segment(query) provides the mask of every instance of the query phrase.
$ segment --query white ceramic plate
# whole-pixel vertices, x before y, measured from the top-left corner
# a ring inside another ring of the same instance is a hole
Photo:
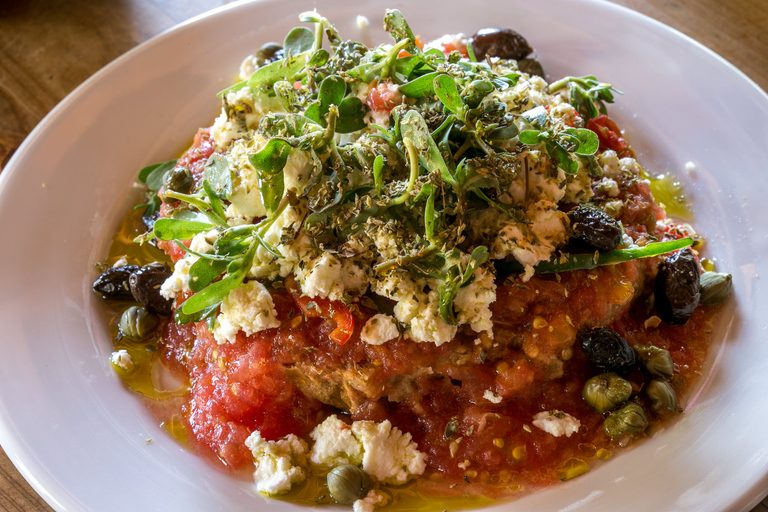
[[[279,40],[296,22],[298,13],[316,6],[350,39],[360,38],[354,22],[358,13],[373,21],[369,43],[387,40],[379,27],[385,5],[379,0],[358,0],[353,10],[344,1],[271,1],[234,5],[179,26],[122,57],[90,79],[65,100],[30,135],[0,177],[0,238],[3,242],[0,288],[1,354],[0,369],[0,442],[12,460],[40,494],[58,511],[282,511],[302,508],[260,497],[247,484],[227,477],[171,440],[108,367],[111,339],[99,319],[100,300],[89,290],[96,273],[92,264],[105,256],[113,231],[130,205],[128,196],[138,168],[173,156],[187,144],[198,127],[210,124],[219,107],[215,93],[234,80],[241,59],[267,40]],[[584,0],[510,2],[443,0],[438,8],[423,3],[392,1],[385,6],[400,8],[423,38],[493,26],[511,26],[529,37],[550,76],[593,74],[625,91],[611,111],[649,170],[678,172],[692,198],[699,230],[709,239],[708,254],[734,275],[737,293],[729,309],[731,320],[709,362],[711,377],[679,422],[645,443],[575,480],[512,503],[499,504],[494,510],[640,511],[657,510],[702,511],[749,510],[768,489],[768,403],[763,399],[768,381],[768,296],[766,289],[768,241],[763,214],[768,181],[764,156],[768,139],[768,97],[736,69],[695,42],[654,21],[608,3]],[[683,172],[687,161],[696,163],[696,173]]]

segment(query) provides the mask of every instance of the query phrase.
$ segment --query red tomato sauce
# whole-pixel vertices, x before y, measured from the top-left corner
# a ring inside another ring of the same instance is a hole
[[[571,478],[628,443],[626,438],[611,439],[602,429],[603,415],[592,410],[580,396],[586,380],[601,372],[591,365],[577,343],[579,330],[600,326],[614,329],[632,344],[652,344],[670,351],[677,371],[670,384],[683,399],[701,372],[715,315],[712,310],[700,306],[684,326],[645,326],[647,301],[658,260],[645,259],[589,270],[530,278],[499,278],[496,301],[493,305],[494,339],[480,337],[469,330],[460,330],[454,340],[439,346],[399,338],[377,346],[361,342],[360,329],[375,312],[361,305],[345,305],[328,301],[310,309],[293,286],[270,290],[281,326],[248,336],[240,331],[234,343],[217,344],[204,322],[182,326],[169,321],[164,329],[162,353],[168,367],[188,377],[192,387],[182,411],[195,447],[209,451],[231,470],[249,467],[253,460],[243,441],[256,429],[269,441],[292,433],[306,438],[310,431],[329,414],[349,411],[349,420],[388,420],[413,437],[427,457],[428,471],[420,486],[440,494],[467,493],[501,496]],[[651,232],[663,213],[651,200],[648,187],[640,183],[623,192],[634,201],[622,220],[633,235]],[[579,419],[582,426],[571,437],[556,437],[532,425],[535,413],[559,409]],[[200,131],[191,150],[179,162],[198,175],[214,148],[207,132]],[[307,395],[309,373],[323,376],[329,399],[322,401]],[[638,370],[627,377],[638,394],[647,378]],[[183,252],[173,244],[162,245],[175,260]],[[487,391],[495,391],[501,399],[497,404],[487,398]],[[355,388],[341,399],[336,392]],[[654,423],[665,419],[651,416]]]

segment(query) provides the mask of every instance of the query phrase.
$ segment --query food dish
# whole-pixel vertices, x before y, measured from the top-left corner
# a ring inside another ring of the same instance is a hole
[[[14,358],[17,364],[21,361],[25,361],[24,355],[30,348],[37,349],[40,355],[37,361],[45,364],[46,361],[53,375],[59,377],[65,377],[61,380],[71,383],[75,383],[84,375],[93,379],[98,383],[110,382],[106,369],[94,362],[97,359],[88,355],[88,352],[77,352],[79,346],[75,345],[67,345],[67,349],[59,349],[58,345],[54,345],[55,348],[48,348],[42,351],[43,345],[21,345],[26,348],[22,350],[20,354],[13,354],[21,357]],[[701,136],[696,134],[696,130],[691,128],[689,136],[681,137],[678,142],[679,146],[674,149],[683,150],[684,156],[678,156],[676,160],[672,155],[676,153],[662,144],[658,150],[655,141],[650,141],[646,144],[642,143],[635,145],[648,151],[653,147],[654,153],[654,157],[659,158],[668,165],[680,167],[687,159],[691,159],[690,154],[695,154],[694,148],[689,146],[692,141],[687,137]],[[750,235],[747,227],[742,223],[735,224],[724,221],[715,224],[712,229],[719,233],[734,244],[738,243],[740,247],[746,247],[742,244],[747,244],[746,249],[756,249],[759,244],[759,239],[755,239],[754,235]],[[707,195],[707,191],[702,188],[700,189],[694,186],[694,190],[698,197],[697,199],[706,199],[703,203],[696,201],[697,208],[701,203],[701,208],[696,210],[705,215],[714,211],[723,211],[733,213],[741,220],[745,218],[740,207],[742,203],[719,202],[716,195]],[[74,396],[79,398],[88,397],[96,400],[96,406],[87,408],[86,410],[95,411],[107,420],[107,424],[117,428],[118,432],[131,428],[131,421],[122,421],[127,418],[121,416],[119,424],[109,419],[115,410],[114,399],[108,405],[100,401],[99,397],[103,397],[101,389],[98,394],[88,390],[87,385],[84,390]],[[747,344],[744,349],[741,348],[745,345],[738,345],[723,353],[722,360],[724,363],[722,373],[715,374],[725,377],[729,377],[733,368],[738,369],[743,367],[735,366],[737,367],[730,366],[735,362],[739,362],[738,357],[743,355],[745,359],[740,361],[742,364],[746,363],[746,359],[760,354],[759,347]],[[757,180],[758,184],[760,178],[752,175],[748,179],[738,176],[731,177],[731,181],[722,184],[728,193],[734,194],[739,198],[743,196],[748,197],[747,205],[749,208],[749,203],[754,200],[754,205],[759,204],[757,198],[752,195],[752,187]],[[734,268],[743,264],[745,265],[754,264],[755,270],[759,273],[761,265],[754,260],[750,260],[748,256],[750,251],[743,251],[737,254],[729,254],[724,245],[718,245],[718,239],[714,239],[712,250],[714,254],[718,256],[723,260],[729,260],[736,264],[729,267]],[[54,175],[43,170],[42,173],[34,176],[35,181],[33,189],[30,182],[20,189],[15,189],[26,193],[28,197],[39,197],[31,192],[40,187],[40,182],[46,182],[46,189],[50,190],[52,185],[61,186],[63,182],[56,179]],[[89,204],[88,208],[76,204],[70,206],[71,216],[82,223],[88,224],[89,228],[97,231],[106,232],[114,226],[99,226],[92,223],[86,223],[89,216],[87,212],[91,211],[92,205]],[[764,111],[764,107],[761,107],[764,97],[759,93],[750,92],[748,83],[745,89],[739,91],[743,93],[738,99],[739,102],[746,102],[753,108],[748,111],[756,115]],[[722,155],[713,154],[715,150],[711,150],[707,152],[711,157],[701,163],[700,168],[703,172],[703,176],[719,176],[716,171],[711,171],[710,168],[715,168],[720,165],[725,166],[728,162],[727,158],[723,159]],[[9,171],[11,171],[10,178],[6,174],[3,184],[4,188],[3,191],[6,195],[11,183],[19,183],[19,174],[14,171],[14,165],[19,166],[26,161],[29,162],[30,155],[25,151],[21,151],[19,155],[14,161]],[[51,327],[61,326],[65,329],[75,327],[72,321],[67,319],[66,315],[55,315],[55,319],[54,325],[42,326],[42,328],[49,337],[49,339],[58,339]],[[711,396],[706,393],[712,388],[711,386],[705,389],[704,397],[708,397],[713,399],[708,403],[718,407],[725,407],[720,412],[732,410],[729,408],[739,404],[743,404],[741,397],[745,395],[740,394],[738,399],[726,403],[718,400],[719,395]],[[100,193],[106,195],[105,192],[113,190],[122,190],[133,178],[126,173],[124,183],[116,184],[113,188],[108,186],[107,180],[96,177],[95,181],[97,185],[97,189],[102,186]],[[738,147],[744,151],[740,151],[741,161],[748,168],[756,164],[757,160],[753,160],[749,148],[746,148],[737,142],[727,138],[730,134],[725,134],[726,140],[734,142],[733,147]],[[11,275],[7,275],[7,282],[11,285],[8,289],[16,291],[16,297],[29,298],[33,294],[21,292],[22,288],[23,289],[19,280]],[[81,294],[68,292],[66,296],[74,299],[71,304],[82,304],[85,296],[85,290],[81,282],[74,283],[70,282],[70,285],[74,284],[74,290],[80,290]],[[141,163],[147,163],[154,160],[158,160],[167,145],[168,140],[165,140],[163,145],[157,142],[152,145],[156,152],[156,155],[148,155],[146,159],[141,159]],[[741,132],[741,128],[734,129],[740,137],[736,140],[752,140],[749,138],[760,134],[761,127],[756,124],[749,127],[751,131],[745,133]],[[526,501],[526,504],[534,503],[540,500],[556,500],[560,499],[571,500],[575,498],[573,494],[568,498],[559,493],[544,498],[543,496],[535,496],[530,500]],[[568,486],[569,492],[576,492],[575,496],[587,497],[589,493],[580,495],[579,492],[582,492],[589,488],[583,486],[589,485],[584,481],[580,481]],[[102,94],[94,94],[87,103],[94,102],[96,107],[103,107],[113,102],[105,99],[103,91]],[[753,305],[755,300],[759,301],[759,286],[750,287],[744,289],[747,290],[745,300],[749,299]],[[83,371],[75,370],[74,374],[69,374],[64,370],[63,363],[71,363],[77,368],[82,368],[78,365],[81,359],[89,362],[82,366]],[[49,121],[48,130],[52,130],[61,119],[64,109],[59,109]],[[9,324],[14,328],[13,332],[16,333],[24,339],[23,332],[30,332],[20,328],[18,321],[11,317],[8,317]],[[4,404],[7,410],[12,410],[19,407],[20,404],[4,395]],[[11,208],[18,205],[9,200],[4,205],[4,214],[3,219],[10,218],[9,212],[15,211]],[[99,441],[100,436],[96,435],[93,440],[95,444],[91,447],[95,449],[99,448],[103,449],[109,446],[115,446],[108,442],[101,444]],[[45,466],[56,475],[57,466],[60,470],[62,461],[57,463],[46,460]],[[74,264],[68,258],[67,254],[57,253],[58,261],[66,267],[70,264]],[[598,504],[603,500],[611,498],[603,497],[611,493],[600,493],[594,496],[591,505]],[[736,382],[726,379],[726,387],[731,390],[743,391]],[[628,467],[618,462],[625,462],[622,460],[617,460],[611,465],[612,469],[612,473]],[[107,208],[104,210],[107,211],[114,217],[126,205],[118,205],[121,207]],[[637,450],[629,454],[633,460],[637,457],[642,458],[642,453],[649,453],[649,450]],[[757,217],[751,217],[751,215],[756,215],[756,211],[751,210],[747,210],[746,217],[747,221],[752,220],[757,226]],[[159,447],[159,451],[169,449],[173,452],[173,447],[166,448],[156,439],[157,443],[153,445],[150,442],[151,450],[155,450],[155,447]],[[82,129],[92,127],[87,123],[77,123],[68,125],[71,130],[73,127]],[[698,495],[689,493],[685,496],[690,500],[685,503],[694,502],[696,498],[706,494],[702,488],[702,494]],[[8,233],[11,236],[17,235],[19,232],[9,226],[4,226],[4,233]],[[668,124],[675,128],[676,133],[684,133],[680,126],[675,127],[676,120],[672,119]],[[86,260],[91,261],[101,248],[91,251],[92,247],[89,246],[88,256],[93,256]],[[43,405],[48,407],[49,414],[56,411],[55,403],[49,402]],[[106,158],[107,154],[95,152],[89,155],[91,162],[95,161],[94,157],[102,156]],[[11,442],[9,446],[13,449],[14,440],[19,438],[11,435],[3,440],[6,442]],[[738,435],[736,440],[743,440],[744,436],[748,434],[749,430],[742,429]],[[643,478],[633,480],[633,487],[638,487],[642,488]],[[67,108],[71,109],[76,105],[83,102],[83,96],[80,96],[78,101],[73,101]],[[210,116],[212,112],[207,112],[199,117],[202,119],[195,124],[200,124],[204,123],[204,119]],[[677,427],[670,432],[671,435],[682,435],[681,427]],[[126,455],[133,452],[132,448],[128,450],[119,448],[118,449],[121,455]],[[734,115],[729,109],[720,114],[728,120],[729,116]],[[745,333],[749,331],[749,322],[746,327],[739,337],[735,338],[741,341]],[[149,481],[146,488],[157,491],[158,487]],[[100,198],[96,201],[102,206],[110,201],[105,198]],[[651,124],[652,119],[645,118],[641,117],[639,122]],[[751,282],[750,275],[744,276],[739,276],[741,280]],[[703,414],[707,408],[704,408],[703,412],[701,408],[691,412],[695,414]],[[717,422],[709,424],[716,428],[720,425],[727,429],[728,425],[723,425]],[[35,473],[41,478],[45,479],[45,472],[40,472],[39,469]],[[73,137],[65,137],[63,142],[68,143],[73,142]],[[664,106],[664,97],[659,95],[658,99],[661,106]],[[63,281],[57,281],[56,289],[62,289]],[[729,125],[736,126],[743,126],[744,122],[742,118],[741,125],[735,122],[729,123]],[[54,155],[61,156],[66,151],[53,151]],[[752,484],[757,483],[756,477],[747,478]],[[93,346],[89,341],[84,348],[93,350]],[[11,367],[3,375],[14,375]],[[216,476],[212,476],[211,479],[215,484],[221,484],[221,482],[216,480]],[[730,499],[725,494],[721,494],[719,499],[724,500]],[[560,63],[562,70],[567,70],[567,63]],[[143,430],[151,430],[148,423],[144,423]],[[708,486],[709,492],[719,487],[716,485]],[[739,472],[734,470],[730,477],[736,478]],[[755,452],[754,444],[749,449],[749,455]],[[57,496],[61,499],[66,499],[66,492]],[[27,458],[27,464],[34,464],[34,459]],[[138,416],[140,426],[141,424],[141,413],[134,411]],[[97,351],[104,348],[96,341]],[[18,268],[19,260],[11,258],[11,262],[17,264]],[[80,454],[87,454],[90,448],[85,448]],[[718,506],[718,500],[710,501],[714,506]],[[647,28],[640,19],[638,26]],[[616,83],[620,83],[620,78],[614,79],[610,79]],[[161,498],[151,503],[161,504]],[[102,502],[105,507],[112,509],[115,508]],[[608,12],[618,16],[618,11],[615,12],[610,10]],[[132,64],[129,59],[127,67],[129,70]],[[116,169],[115,165],[111,163],[107,166]],[[126,165],[124,161],[120,161],[120,167]],[[133,444],[133,448],[141,449],[141,445],[137,446]],[[748,378],[745,383],[755,383]],[[684,456],[692,452],[686,452],[678,455]],[[592,4],[585,4],[588,11]],[[159,108],[160,104],[154,104],[153,108]],[[46,133],[38,133],[36,137],[40,137]],[[759,464],[761,460],[755,460],[753,464]],[[127,115],[127,112],[121,110],[120,114]],[[680,461],[685,460],[683,456],[683,459],[676,458],[673,460]],[[45,265],[38,265],[37,268],[45,268]],[[17,420],[13,422],[14,426],[19,425]],[[135,169],[138,165],[132,165],[130,169]],[[29,428],[24,428],[24,432],[30,432]],[[691,76],[697,78],[696,73],[691,73]],[[77,133],[81,134],[88,131],[87,129]],[[639,91],[638,94],[643,97],[643,91]],[[171,98],[165,97],[162,101],[167,101]],[[746,414],[747,409],[742,409],[741,412]],[[595,484],[594,479],[586,479]],[[233,500],[236,500],[238,494],[236,492]],[[544,54],[545,50],[540,47],[540,51]],[[570,503],[570,501],[562,501],[559,503]],[[374,17],[374,13],[372,11],[369,16]],[[749,315],[751,309],[744,312]],[[748,354],[744,354],[743,350],[748,350]],[[759,411],[755,411],[751,414],[759,414]],[[715,454],[722,453],[715,449]],[[690,44],[687,40],[683,46]],[[119,388],[114,387],[115,390],[119,393]],[[145,506],[144,509],[150,509],[150,506]],[[55,489],[57,485],[54,485],[50,488]],[[654,24],[650,26],[659,29]],[[172,133],[169,127],[167,133]],[[179,140],[179,146],[184,144]],[[48,307],[50,303],[43,302]],[[57,420],[56,425],[62,425]],[[694,484],[699,481],[698,479],[693,481]],[[211,88],[215,93],[216,87]],[[332,12],[325,11],[332,16]],[[179,47],[172,47],[173,51]],[[45,254],[42,250],[38,254]],[[17,318],[24,318],[20,314]],[[55,357],[52,359],[45,359],[48,357]],[[96,366],[89,366],[89,364],[96,364]],[[68,390],[61,391],[68,394]],[[101,441],[108,441],[102,437]],[[144,439],[140,439],[141,443],[144,443]],[[49,480],[46,484],[53,484]],[[98,92],[91,89],[89,92]],[[35,330],[34,326],[28,329]],[[743,465],[737,468],[742,470]],[[154,493],[149,491],[148,496]],[[4,195],[3,200],[9,196]],[[179,134],[179,129],[174,131]],[[573,31],[569,34],[573,37]],[[178,40],[173,44],[179,44]],[[705,54],[706,58],[712,58]],[[679,101],[685,102],[685,98]],[[81,331],[75,331],[88,335]],[[758,335],[758,331],[752,334]],[[98,450],[90,453],[98,453]],[[157,493],[153,497],[158,498]],[[29,425],[25,425],[22,427],[29,427]],[[599,487],[593,485],[591,488]],[[99,498],[88,498],[91,500]],[[12,413],[11,417],[16,418]],[[564,30],[565,34],[569,30]],[[676,102],[680,99],[676,97]],[[688,109],[692,105],[687,105]],[[79,403],[77,399],[74,403]],[[752,471],[756,470],[753,466]],[[672,151],[668,154],[666,151]],[[627,459],[626,456],[621,459]],[[598,70],[594,71],[599,74]],[[109,449],[104,452],[108,453]],[[701,477],[700,473],[697,478]],[[87,86],[84,90],[88,90]],[[94,175],[86,175],[92,177]],[[86,261],[84,257],[82,261]],[[716,380],[715,384],[719,384]],[[125,409],[118,407],[124,411]],[[729,426],[733,427],[733,423]],[[137,430],[133,430],[134,434]],[[732,358],[737,358],[736,361]],[[714,174],[707,174],[711,172]],[[8,430],[8,423],[6,427]],[[42,416],[42,410],[40,412]]]

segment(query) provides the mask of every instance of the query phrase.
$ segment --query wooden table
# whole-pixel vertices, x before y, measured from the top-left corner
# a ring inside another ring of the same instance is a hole
[[[121,2],[81,0],[58,1],[54,0],[8,0],[0,3],[0,170],[24,139],[49,111],[80,83],[121,54],[162,31],[193,16],[227,3],[227,0],[126,0]],[[766,91],[768,87],[768,5],[765,0],[613,0],[673,27],[702,43],[735,65]],[[3,451],[0,455],[0,510],[34,512],[52,510],[20,475]],[[752,511],[768,512],[768,498]]]

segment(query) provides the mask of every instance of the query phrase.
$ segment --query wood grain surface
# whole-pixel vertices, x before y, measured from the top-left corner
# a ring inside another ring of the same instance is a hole
[[[229,2],[225,0],[0,0],[0,171],[25,138],[52,108],[77,86],[98,70],[133,47],[176,24]],[[768,90],[768,0],[613,0],[618,4],[628,7],[668,25],[700,42],[732,63],[765,90]],[[0,452],[0,511],[35,512],[52,510],[21,476],[5,453]],[[768,512],[768,499],[756,507],[752,512]]]

